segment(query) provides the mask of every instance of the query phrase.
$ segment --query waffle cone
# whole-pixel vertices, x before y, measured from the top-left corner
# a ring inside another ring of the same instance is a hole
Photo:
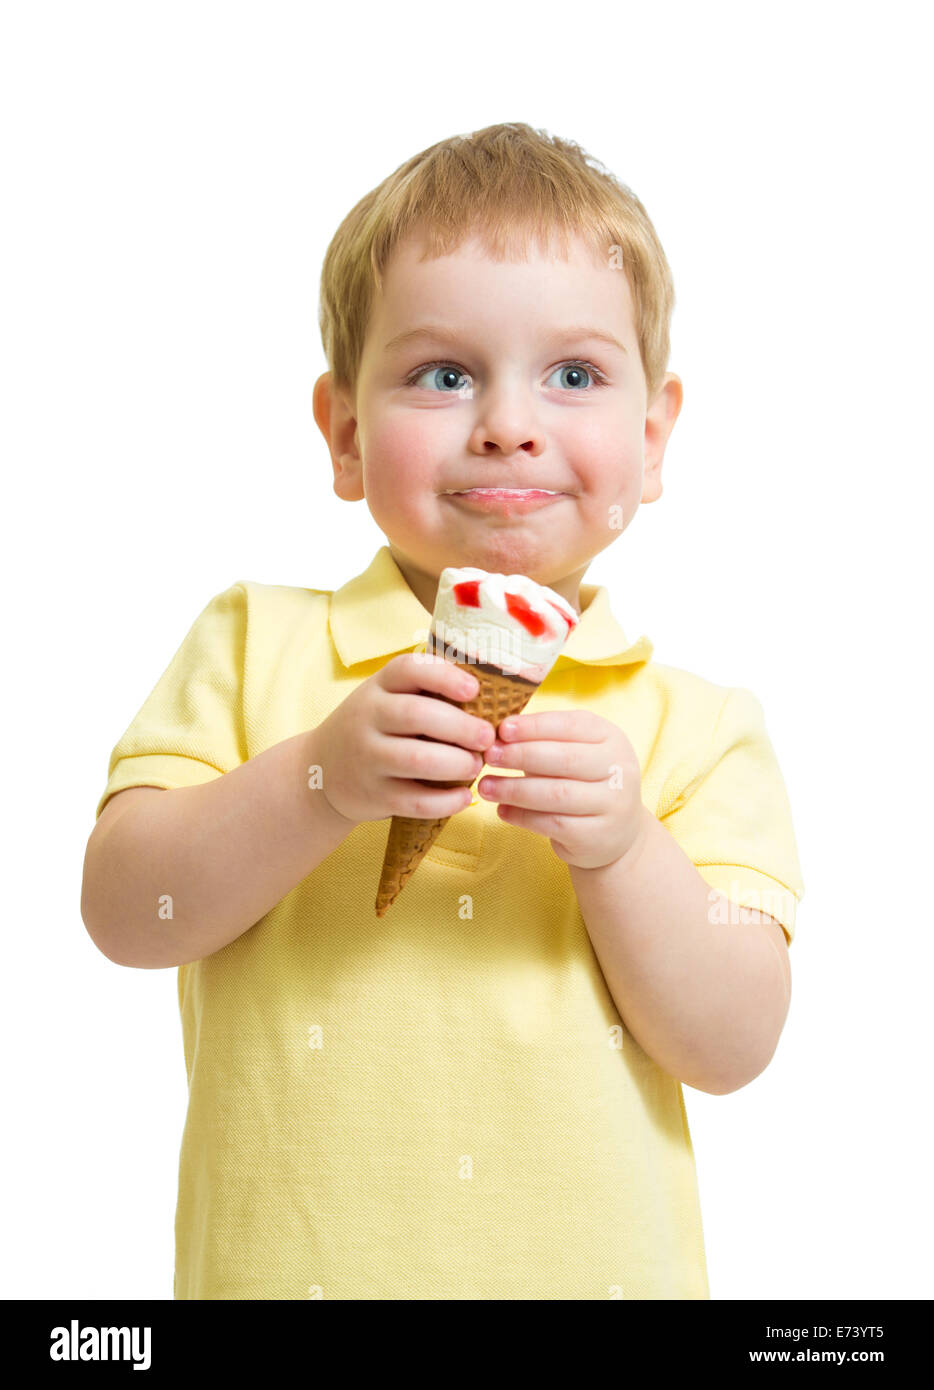
[[[399,894],[421,860],[442,831],[450,816],[430,820],[392,816],[376,903],[376,916],[381,917]],[[522,711],[538,687],[526,680],[498,671],[485,670],[477,665],[453,661],[453,665],[475,676],[479,684],[477,695],[468,701],[449,701],[465,711],[491,723],[495,730],[504,718]],[[458,781],[431,781],[430,786],[439,788],[471,787],[477,778]]]

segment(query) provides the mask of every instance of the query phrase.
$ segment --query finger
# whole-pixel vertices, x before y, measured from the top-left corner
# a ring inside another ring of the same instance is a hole
[[[551,839],[552,846],[559,858],[567,860],[570,856],[570,852],[562,837],[572,841],[582,836],[582,828],[586,823],[586,818],[547,814],[505,803],[497,805],[497,818],[517,828],[527,829]],[[583,834],[586,838],[586,829]]]
[[[492,725],[487,721],[459,709],[442,698],[431,698],[429,694],[395,694],[382,705],[378,723],[381,732],[388,735],[421,735],[447,743],[473,749],[485,750],[495,740]]]
[[[496,743],[486,750],[486,761],[491,767],[517,769],[529,774],[581,780],[590,782],[607,780],[611,776],[612,768],[598,745],[580,742],[571,743],[543,741],[539,742]]]
[[[569,711],[546,711],[509,717],[498,725],[497,736],[505,741],[514,742],[535,739],[550,739],[594,743],[602,741],[606,735],[606,722],[591,711],[573,710]]]
[[[600,795],[598,783],[543,777],[500,777],[484,775],[476,787],[482,799],[506,803],[549,814],[564,815],[598,814],[605,809],[605,795]]]
[[[413,693],[421,690],[442,695],[456,701],[471,699],[475,696],[479,687],[476,676],[462,670],[454,664],[435,654],[413,652],[394,658],[380,671],[380,681],[384,689],[391,693]]]
[[[389,803],[392,807],[391,815],[429,820],[452,816],[470,805],[472,798],[469,788],[460,787],[451,789],[436,787],[411,779],[392,779]]]
[[[384,775],[420,780],[437,781],[456,780],[473,782],[479,774],[483,765],[482,753],[444,742],[436,742],[419,735],[414,737],[385,737],[379,747],[380,769]]]

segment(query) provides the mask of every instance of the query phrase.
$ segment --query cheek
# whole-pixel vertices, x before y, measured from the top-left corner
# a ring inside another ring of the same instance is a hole
[[[436,450],[417,421],[388,419],[372,424],[363,442],[365,485],[368,499],[391,510],[403,510],[406,504],[434,488],[438,474],[438,460]]]
[[[619,433],[591,431],[589,438],[576,446],[570,456],[573,461],[573,469],[580,480],[585,495],[601,503],[622,501],[635,493],[641,495],[643,462],[642,458],[641,441],[629,439]]]
[[[596,494],[617,493],[637,485],[642,463],[642,437],[625,415],[615,410],[568,411],[563,419],[559,446],[589,491]]]

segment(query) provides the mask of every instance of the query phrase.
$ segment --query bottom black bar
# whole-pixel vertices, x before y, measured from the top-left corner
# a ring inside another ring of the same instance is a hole
[[[197,1371],[243,1375],[272,1368],[321,1374],[323,1350],[339,1358],[339,1366],[357,1369],[372,1349],[373,1364],[399,1375],[422,1372],[433,1380],[463,1370],[477,1354],[480,1369],[491,1370],[488,1348],[476,1338],[483,1315],[458,1313],[449,1330],[433,1315],[406,1328],[367,1307],[365,1330],[356,1331],[361,1314],[333,1309],[289,1302],[22,1301],[3,1303],[5,1361],[29,1374],[47,1366],[46,1376],[66,1379],[79,1374],[166,1377]],[[594,1341],[574,1346],[551,1314],[546,1335],[524,1338],[514,1324],[496,1333],[495,1371],[512,1364],[526,1376],[539,1360],[554,1375],[557,1348],[582,1378],[609,1363],[631,1369],[634,1353],[651,1360],[652,1372],[700,1369],[713,1375],[725,1368],[820,1364],[841,1368],[913,1368],[931,1342],[930,1299],[911,1300],[663,1301],[607,1301],[606,1320],[593,1324]],[[321,1346],[328,1334],[342,1339],[332,1347]],[[451,1367],[438,1360],[446,1349]],[[349,1323],[357,1335],[346,1339]]]

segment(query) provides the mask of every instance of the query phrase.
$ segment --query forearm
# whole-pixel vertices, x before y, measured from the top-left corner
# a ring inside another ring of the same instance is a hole
[[[754,912],[743,912],[746,924],[711,922],[710,889],[686,854],[656,817],[644,808],[645,832],[633,855],[596,870],[568,865],[580,909],[609,990],[625,1025],[646,1053],[665,1071],[694,1088],[721,1095],[745,1085],[763,1070],[774,1053],[788,1010],[789,988],[775,947]]]
[[[169,790],[141,800],[116,819],[97,844],[88,844],[81,909],[100,949],[117,963],[143,968],[171,967],[198,960],[224,947],[256,923],[341,843],[354,825],[332,811],[320,788],[309,787],[309,767],[316,764],[314,730],[280,742],[219,778],[198,786]]]

